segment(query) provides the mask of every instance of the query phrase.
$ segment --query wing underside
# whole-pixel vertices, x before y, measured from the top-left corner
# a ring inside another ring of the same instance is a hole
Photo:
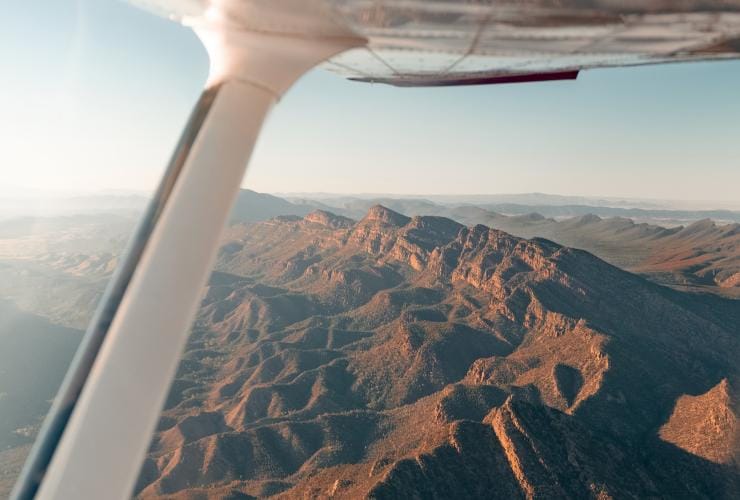
[[[138,3],[193,26],[218,24],[231,29],[300,37],[326,37],[357,36],[367,41],[364,45],[339,55],[324,63],[323,67],[353,80],[407,86],[430,86],[520,82],[562,79],[582,69],[704,60],[740,58],[740,0],[589,0],[532,0],[526,2],[507,0],[133,0]],[[287,16],[264,16],[265,11],[289,12]]]

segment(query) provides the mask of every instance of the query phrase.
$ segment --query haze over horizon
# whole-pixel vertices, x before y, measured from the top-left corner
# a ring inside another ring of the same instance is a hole
[[[426,200],[446,204],[505,203],[536,205],[592,205],[641,208],[658,208],[670,210],[721,210],[740,211],[740,200],[702,199],[685,199],[650,197],[612,196],[598,194],[573,194],[531,191],[525,192],[432,193],[376,192],[279,191],[259,192],[249,186],[241,188],[258,193],[294,200],[305,199],[309,200],[356,199],[409,199]],[[68,202],[77,199],[89,199],[92,207],[100,203],[100,208],[105,208],[105,199],[136,199],[149,198],[155,189],[78,189],[72,190],[56,189],[42,189],[8,185],[0,187],[0,216],[7,216],[7,208],[18,208],[13,215],[25,215],[36,212],[40,206],[48,215],[53,215],[55,208],[67,206]]]
[[[622,197],[576,196],[541,193],[501,193],[466,195],[367,193],[261,193],[243,188],[231,213],[240,213],[246,216],[258,216],[264,212],[264,207],[281,207],[276,214],[285,213],[305,214],[312,209],[319,209],[355,218],[362,218],[361,211],[374,204],[382,204],[412,214],[447,214],[449,210],[471,208],[489,213],[516,215],[531,214],[560,220],[587,214],[606,218],[629,219],[636,223],[647,223],[665,227],[687,226],[694,222],[709,219],[719,225],[740,223],[740,201],[666,200]],[[11,190],[0,187],[0,223],[14,220],[22,224],[33,221],[41,226],[47,221],[90,216],[96,217],[117,215],[136,221],[149,202],[152,191],[129,190],[75,191]]]
[[[599,193],[588,194],[539,191],[501,192],[394,192],[387,191],[377,192],[364,191],[344,192],[271,191],[266,193],[276,196],[317,198],[324,197],[344,197],[373,198],[385,197],[394,198],[421,198],[457,200],[492,197],[538,197],[567,200],[572,199],[613,201],[629,202],[627,201],[685,203],[691,205],[714,206],[714,208],[723,208],[736,207],[740,210],[740,199],[700,199],[653,197],[644,197],[624,195],[603,195]],[[245,189],[252,189],[246,185]]]

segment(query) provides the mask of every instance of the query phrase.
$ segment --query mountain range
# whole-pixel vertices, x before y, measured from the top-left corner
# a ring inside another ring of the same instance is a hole
[[[477,207],[507,215],[523,215],[534,213],[557,219],[593,214],[602,217],[627,217],[638,221],[672,226],[690,223],[697,220],[710,218],[720,223],[740,222],[740,202],[677,202],[653,200],[608,199],[540,194],[540,193],[513,195],[445,196],[394,196],[386,195],[368,196],[306,194],[300,195],[287,195],[283,198],[297,204],[313,205],[317,208],[327,207],[335,212],[354,217],[361,217],[370,206],[378,203],[403,213],[430,214],[458,207]]]
[[[740,318],[740,229],[737,224],[694,219],[679,227],[590,214],[561,218],[534,213],[504,214],[479,206],[420,199],[288,200],[243,189],[237,200],[199,316],[137,488],[138,496],[183,498],[306,497],[436,498],[493,496],[538,498],[556,496],[618,498],[630,496],[732,498],[737,491],[737,341]],[[95,211],[93,201],[83,213],[6,218],[0,222],[0,358],[0,497],[7,493],[136,220],[136,211],[105,201],[103,211]]]
[[[660,283],[686,289],[707,291],[736,297],[740,295],[740,212],[724,211],[686,211],[659,209],[652,210],[597,206],[549,205],[446,205],[415,198],[372,199],[350,198],[324,198],[320,201],[305,199],[295,200],[298,209],[294,210],[294,215],[303,215],[311,207],[335,212],[353,218],[360,218],[373,205],[379,203],[407,216],[434,215],[446,217],[466,225],[482,224],[525,238],[542,237],[570,246],[584,249],[620,267],[649,277]],[[661,225],[657,222],[682,222],[686,225]],[[491,207],[502,209],[505,213],[494,211]],[[639,222],[640,217],[653,222]]]
[[[539,238],[526,240],[483,225],[467,226],[439,216],[409,216],[375,205],[358,221],[324,211],[230,227],[137,488],[140,498],[327,498],[735,498],[738,493],[738,359],[740,355],[740,308],[734,299],[676,291],[617,268],[591,254]]]

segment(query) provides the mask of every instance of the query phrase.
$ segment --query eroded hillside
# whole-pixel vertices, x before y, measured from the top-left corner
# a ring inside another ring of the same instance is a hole
[[[140,497],[204,498],[279,496],[287,498],[517,498],[734,497],[738,494],[737,361],[740,357],[739,302],[707,295],[692,295],[661,287],[610,265],[588,253],[540,239],[525,240],[481,225],[467,227],[442,217],[408,217],[376,205],[358,222],[323,211],[231,227],[139,482]],[[707,440],[690,430],[713,429]]]

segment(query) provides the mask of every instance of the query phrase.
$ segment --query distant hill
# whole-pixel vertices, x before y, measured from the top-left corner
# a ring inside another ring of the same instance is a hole
[[[151,195],[147,193],[121,195],[108,194],[81,196],[59,196],[47,198],[32,198],[26,199],[0,198],[0,238],[7,229],[17,231],[34,222],[46,225],[61,225],[86,218],[93,220],[105,217],[123,217],[141,213],[148,205]],[[278,215],[305,215],[315,207],[307,208],[292,203],[282,198],[249,190],[241,189],[232,213],[232,221],[237,222],[251,222],[265,220]]]
[[[729,223],[740,222],[740,211],[724,209],[685,209],[669,208],[643,201],[631,203],[627,200],[602,200],[591,198],[531,194],[529,195],[451,196],[409,197],[360,197],[342,196],[310,198],[289,198],[291,201],[309,204],[319,203],[332,208],[339,213],[353,217],[361,217],[368,208],[376,204],[380,204],[409,215],[436,214],[443,215],[454,209],[464,207],[475,207],[506,215],[524,215],[532,213],[538,213],[546,217],[561,219],[591,214],[603,217],[620,217],[631,218],[637,221],[672,226],[687,224],[708,218],[721,223]]]
[[[18,217],[30,217],[34,218],[53,217],[89,214],[110,214],[127,215],[140,213],[146,207],[151,195],[146,193],[79,195],[49,194],[41,193],[28,193],[17,196],[10,192],[5,192],[0,197],[0,220]]]
[[[281,215],[297,215],[302,216],[311,212],[316,207],[295,204],[281,198],[267,194],[260,193],[250,190],[242,189],[239,193],[230,217],[230,223],[243,222],[253,222],[266,220]]]
[[[740,222],[740,211],[720,210],[678,210],[656,209],[630,208],[584,205],[527,205],[508,203],[497,203],[476,205],[486,209],[507,214],[520,215],[534,212],[543,214],[548,217],[571,217],[592,214],[604,217],[623,217],[635,219],[642,221],[648,220],[672,225],[689,221],[694,221],[709,218],[721,222]]]

